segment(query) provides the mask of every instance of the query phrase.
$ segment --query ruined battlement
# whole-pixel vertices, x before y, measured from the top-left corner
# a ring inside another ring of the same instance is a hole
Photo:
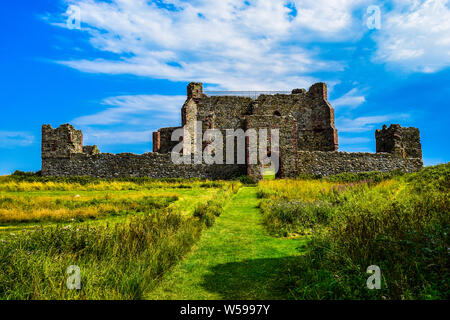
[[[70,158],[73,153],[83,153],[83,135],[81,131],[75,129],[72,125],[68,124],[63,124],[58,128],[54,129],[49,125],[42,125],[42,153],[41,155],[43,159],[50,158]]]
[[[51,159],[66,159],[70,160],[76,154],[94,155],[100,153],[99,149],[96,145],[92,146],[83,146],[83,135],[81,130],[76,130],[71,124],[64,124],[53,130],[52,125],[42,125],[42,142],[41,155],[43,166],[42,165],[43,174],[47,176],[47,171],[45,171],[45,163]]]
[[[388,127],[384,124],[382,129],[375,132],[376,142],[376,152],[384,152],[391,153],[399,157],[406,158],[422,158],[422,149],[420,139],[420,134],[419,129],[412,127],[402,127],[398,124],[392,124]]]
[[[173,177],[187,178],[194,177],[213,179],[225,179],[247,174],[256,178],[261,178],[261,164],[252,164],[246,158],[245,163],[227,164],[209,164],[203,163],[176,165],[171,160],[170,153],[180,141],[172,141],[172,136],[176,129],[183,129],[185,133],[189,133],[189,139],[183,139],[183,155],[192,157],[196,153],[203,150],[211,142],[203,141],[200,150],[195,150],[196,143],[208,129],[218,129],[222,134],[225,147],[228,131],[259,129],[279,130],[279,149],[280,169],[276,176],[280,178],[288,177],[295,178],[301,173],[328,175],[344,172],[358,172],[375,170],[386,171],[397,169],[407,172],[419,170],[423,165],[419,130],[415,128],[405,128],[395,124],[375,131],[377,153],[352,153],[338,152],[338,138],[334,110],[328,99],[326,83],[315,83],[308,89],[294,89],[290,92],[268,94],[262,93],[255,97],[232,95],[209,96],[203,92],[203,84],[195,82],[187,85],[187,98],[181,109],[181,120],[182,126],[162,128],[153,133],[153,152],[142,155],[101,153],[96,146],[83,146],[83,133],[69,124],[65,124],[55,129],[48,125],[42,126],[42,174],[59,176],[84,175],[103,177],[147,176],[156,178]],[[250,151],[247,139],[244,147],[247,155]]]
[[[292,116],[296,123],[297,149],[308,151],[338,151],[338,137],[334,121],[334,109],[328,101],[326,83],[317,83],[311,86],[308,91],[304,89],[294,89],[291,94],[261,94],[255,100],[249,97],[222,95],[224,96],[208,96],[203,93],[202,83],[189,83],[187,91],[187,99],[182,108],[181,114],[182,126],[186,126],[192,140],[196,140],[196,122],[200,120],[203,124],[203,131],[210,129],[245,129],[246,118],[251,115],[264,115],[273,117]],[[267,128],[270,128],[270,123],[267,123]],[[192,142],[192,153],[194,151]]]

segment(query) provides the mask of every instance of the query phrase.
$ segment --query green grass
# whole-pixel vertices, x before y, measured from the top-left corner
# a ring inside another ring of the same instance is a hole
[[[102,225],[116,223],[121,223],[137,213],[136,210],[132,210],[133,204],[121,211],[121,214],[115,214],[116,210],[112,210],[107,214],[99,214],[101,207],[97,207],[95,203],[89,208],[93,208],[93,214],[89,216],[73,216],[60,217],[54,214],[38,219],[32,218],[33,210],[40,209],[34,204],[37,202],[43,202],[43,199],[47,199],[47,203],[43,203],[48,207],[63,199],[72,199],[73,203],[88,199],[99,199],[101,202],[106,197],[110,197],[113,204],[118,199],[137,199],[137,203],[146,197],[157,199],[164,202],[164,199],[169,199],[168,208],[184,216],[191,216],[198,203],[204,203],[213,198],[220,188],[201,188],[196,186],[191,188],[174,188],[169,186],[165,188],[150,188],[137,191],[133,190],[75,190],[66,191],[58,190],[45,190],[1,192],[0,198],[5,197],[13,199],[16,203],[30,203],[28,210],[31,214],[28,218],[12,219],[18,212],[19,206],[9,208],[12,214],[8,216],[6,212],[0,222],[0,238],[3,238],[11,232],[18,233],[34,228],[35,226],[48,225],[59,223],[64,226],[81,224]],[[176,196],[177,201],[170,201]],[[49,209],[50,214],[55,212]],[[75,196],[81,196],[76,199]]]
[[[0,177],[0,266],[0,299],[305,299],[448,299],[450,291],[448,267],[450,164],[427,168],[415,174],[381,173],[343,174],[325,179],[263,180],[258,185],[249,177],[240,177],[238,182],[187,180],[122,179],[112,180],[83,177],[63,178],[48,178],[33,174],[18,173],[12,176]],[[82,291],[70,291],[65,287],[66,267],[76,264],[82,269]],[[373,264],[381,266],[382,276],[382,290],[368,290],[366,268]]]
[[[450,275],[448,264],[450,241],[450,164],[428,167],[416,173],[402,175],[394,174],[366,173],[358,175],[344,174],[324,180],[264,181],[259,185],[264,224],[271,233],[278,236],[297,234],[310,234],[311,241],[308,245],[308,253],[292,266],[291,281],[287,288],[295,299],[448,299],[450,295],[449,283]],[[380,266],[383,277],[381,290],[367,290],[365,283],[368,276],[366,270],[369,265]]]
[[[213,204],[214,212],[220,212],[225,201],[238,190],[240,184],[235,182],[188,181],[182,183],[178,181],[107,181],[86,179],[86,183],[58,181],[58,185],[53,181],[41,181],[36,176],[25,176],[26,180],[30,177],[39,181],[24,181],[16,177],[7,177],[0,182],[0,189],[9,189],[0,196],[0,208],[3,222],[0,228],[0,299],[142,299],[145,292],[151,291],[163,275],[188,253],[205,228],[203,221],[194,217],[193,212],[204,203]],[[67,277],[66,270],[69,265],[78,265],[81,270],[82,289],[73,291],[67,289],[65,283]],[[92,214],[79,216],[80,212]],[[17,180],[11,186],[11,179]]]
[[[194,250],[169,274],[164,279],[157,288],[145,297],[149,299],[276,299],[286,299],[289,293],[285,291],[285,284],[290,280],[285,277],[285,272],[294,261],[301,255],[307,239],[287,239],[271,237],[262,226],[262,218],[258,208],[257,189],[253,187],[242,187],[234,198],[225,206],[224,211],[213,227],[204,231]]]
[[[126,223],[113,226],[93,227],[86,225],[75,228],[54,226],[36,229],[18,237],[11,237],[0,246],[0,298],[7,299],[142,299],[143,293],[152,288],[162,274],[167,271],[184,255],[188,252],[198,237],[202,228],[197,220],[162,211],[141,217],[134,217]],[[81,290],[68,290],[65,284],[68,276],[65,271],[69,265],[77,265],[81,270]]]

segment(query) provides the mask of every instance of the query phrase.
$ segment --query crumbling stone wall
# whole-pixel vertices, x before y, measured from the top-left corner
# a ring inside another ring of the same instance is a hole
[[[63,158],[70,158],[73,153],[83,153],[83,135],[80,130],[76,130],[72,125],[68,124],[63,124],[58,129],[54,129],[49,125],[43,125],[42,130],[42,145],[41,156],[43,159],[56,157]]]
[[[413,128],[403,128],[399,125],[383,126],[382,130],[376,130],[377,154],[336,152],[338,145],[337,132],[334,121],[334,110],[327,100],[327,86],[323,83],[316,83],[308,89],[294,89],[291,94],[260,95],[257,99],[237,96],[208,96],[203,93],[202,83],[189,83],[187,90],[187,99],[181,110],[182,125],[190,135],[191,140],[185,139],[183,143],[183,154],[188,154],[187,147],[191,145],[191,154],[202,151],[210,141],[202,142],[202,150],[195,150],[195,142],[198,134],[202,134],[209,129],[218,129],[223,133],[224,158],[222,162],[226,163],[226,145],[228,130],[268,129],[268,137],[270,137],[270,129],[279,129],[280,137],[280,168],[277,177],[296,177],[300,174],[316,174],[324,176],[343,172],[386,171],[397,169],[407,172],[418,170],[423,166],[419,129]],[[83,134],[67,123],[54,130],[49,124],[42,127],[42,175],[58,176],[84,175],[107,178],[133,176],[143,176],[156,178],[173,177],[187,178],[194,177],[213,179],[225,179],[245,174],[261,179],[262,165],[248,163],[249,143],[245,144],[247,158],[244,164],[232,164],[187,164],[177,165],[172,162],[170,153],[178,141],[171,141],[172,133],[180,127],[163,128],[153,133],[153,152],[140,155],[126,153],[117,155],[100,152],[96,146],[83,146]],[[197,128],[197,121],[202,121],[202,128]],[[267,155],[269,156],[271,142],[269,139]],[[235,140],[235,155],[238,141]]]
[[[166,128],[162,128],[157,131],[158,132],[153,132],[153,152],[164,153],[170,153],[173,148],[178,142],[176,141],[171,141],[172,135],[172,133],[176,130],[182,128],[180,127],[168,127]]]
[[[293,116],[297,122],[297,149],[306,150],[334,151],[338,149],[338,138],[334,120],[334,108],[328,103],[326,83],[317,83],[311,86],[309,90],[301,89],[294,89],[291,94],[260,95],[256,100],[249,97],[233,96],[208,96],[203,93],[202,83],[189,83],[187,90],[187,99],[182,108],[182,126],[186,126],[191,138],[193,146],[196,135],[196,121],[203,121],[203,131],[213,128],[222,130],[229,129],[245,129],[246,115],[261,115],[274,117],[281,116]],[[190,152],[194,152],[194,148],[192,147]]]
[[[92,155],[99,154],[100,152],[100,151],[96,145],[92,145],[94,146],[83,146],[83,153],[90,155]]]
[[[42,171],[45,176],[88,176],[104,178],[133,177],[168,178],[199,178],[216,180],[217,179],[228,179],[241,176],[246,174],[246,165],[232,165],[182,164],[178,165],[173,163],[169,154],[152,153],[140,155],[129,153],[115,154],[103,153],[92,155],[81,153],[73,154],[71,158],[47,158],[42,160]]]
[[[228,179],[246,174],[246,165],[232,165],[184,164],[178,165],[173,163],[170,153],[148,153],[141,155],[129,153],[113,154],[100,152],[97,146],[83,146],[83,136],[81,131],[68,124],[64,124],[54,130],[49,124],[42,127],[42,175],[47,176],[89,176],[105,178],[126,177],[176,178],[191,178],[195,177],[207,179]],[[163,149],[167,147],[167,137],[175,128],[165,128],[161,131]]]
[[[388,128],[385,124],[381,130],[377,129],[375,133],[376,141],[376,152],[384,152],[391,153],[399,157],[406,158],[422,158],[422,150],[420,140],[420,134],[419,129],[411,127],[406,128],[402,127],[398,124],[391,124]]]
[[[334,151],[338,149],[338,137],[334,122],[334,109],[329,103],[327,99],[327,88],[325,83],[316,83],[307,91],[304,89],[294,89],[291,94],[260,95],[253,104],[252,114],[276,116],[286,116],[290,115],[294,117],[297,123],[297,144],[298,150],[319,151]]]
[[[198,115],[197,120],[199,121],[211,123],[211,128],[224,129],[236,129],[238,128],[245,129],[245,115],[250,114],[251,106],[254,100],[248,97],[232,96],[213,96],[209,97],[207,96],[197,102]]]
[[[361,152],[349,153],[343,152],[299,151],[297,157],[298,174],[304,174],[326,176],[347,172],[351,173],[355,173],[371,171],[380,171],[385,172],[395,170],[399,170],[403,172],[412,172],[420,170],[423,166],[422,159],[418,158],[401,158],[389,153],[359,153]],[[296,176],[290,176],[293,178]]]

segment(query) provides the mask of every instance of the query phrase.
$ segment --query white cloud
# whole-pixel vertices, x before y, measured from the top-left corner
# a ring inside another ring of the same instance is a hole
[[[450,8],[448,0],[437,0],[413,1],[395,0],[393,11],[382,13],[382,29],[374,33],[378,48],[375,60],[389,63],[393,66],[400,67],[408,71],[429,73],[438,71],[450,65]]]
[[[91,44],[95,49],[116,54],[116,59],[88,59],[58,61],[60,63],[84,72],[112,74],[131,74],[178,81],[201,81],[215,85],[216,89],[237,90],[281,90],[296,87],[307,87],[317,79],[307,75],[318,70],[334,71],[344,69],[340,61],[323,61],[317,57],[318,51],[304,48],[305,41],[323,39],[331,42],[358,37],[364,30],[351,12],[367,1],[340,0],[332,2],[324,0],[308,0],[295,2],[290,0],[222,0],[218,1],[204,0],[185,1],[177,0],[165,0],[154,2],[139,0],[115,0],[108,2],[89,0],[71,0],[67,3],[80,7],[83,31],[89,34]],[[53,23],[66,28],[62,20]],[[169,11],[168,6],[177,9]],[[298,13],[294,15],[294,6]]]
[[[358,89],[354,88],[342,96],[336,99],[331,101],[331,104],[335,107],[350,107],[354,108],[360,105],[366,101],[364,96],[360,94],[359,93]]]
[[[133,0],[112,0],[107,2],[98,0],[67,0],[68,5],[76,5],[81,9],[82,31],[88,35],[91,46],[102,52],[112,53],[111,58],[101,58],[95,55],[90,58],[62,60],[56,62],[84,72],[110,74],[129,74],[173,81],[201,81],[211,85],[218,90],[287,90],[297,87],[307,87],[317,80],[312,74],[318,71],[343,71],[347,62],[331,58],[325,59],[320,57],[320,49],[310,47],[310,42],[356,42],[369,30],[365,24],[365,8],[374,3],[369,0],[304,0],[300,1],[288,0],[161,0],[157,1]],[[373,34],[377,44],[377,50],[373,60],[377,62],[386,62],[410,71],[433,72],[450,65],[450,11],[447,0],[433,0],[417,1],[395,0],[391,11],[382,11],[382,30],[374,30]],[[45,16],[46,21],[61,27],[67,27],[64,15],[57,17]],[[351,103],[362,101],[355,97]]]
[[[73,123],[80,126],[91,125],[131,124],[130,125],[155,123],[162,120],[166,121],[179,122],[181,117],[180,112],[181,107],[186,99],[185,96],[142,95],[127,95],[125,96],[120,96],[107,98],[102,101],[103,105],[110,106],[107,109],[96,114],[84,116],[74,119]]]
[[[387,115],[378,115],[374,116],[360,117],[353,119],[348,118],[340,117],[336,119],[336,125],[338,129],[338,132],[364,132],[368,131],[375,130],[377,125],[399,120],[406,119],[410,116],[407,114],[389,114]]]
[[[31,145],[34,141],[35,139],[33,135],[29,133],[25,132],[5,131],[0,131],[0,148],[11,148],[19,146],[19,147],[23,147]]]
[[[95,114],[78,117],[72,121],[76,126],[83,130],[86,144],[96,144],[100,146],[117,144],[143,144],[151,141],[152,133],[164,125],[171,125],[176,126],[180,124],[181,120],[181,115],[180,111],[186,97],[184,96],[142,95],[128,95],[122,96],[110,97],[103,100],[102,104],[108,106],[108,108]],[[140,127],[140,131],[135,129]]]
[[[326,0],[299,0],[295,2],[299,15],[294,21],[294,25],[303,29],[313,31],[300,36],[307,39],[314,40],[318,37],[330,41],[339,41],[351,39],[359,37],[365,30],[361,27],[361,23],[353,13],[354,10],[360,8],[364,5],[367,5],[371,1],[359,0],[336,0],[332,1]]]

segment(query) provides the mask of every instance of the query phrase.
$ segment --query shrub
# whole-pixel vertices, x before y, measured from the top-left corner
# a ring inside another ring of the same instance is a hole
[[[409,183],[413,188],[415,192],[427,192],[431,188],[443,192],[450,190],[450,163],[435,166],[427,167],[418,172],[405,176],[405,181]]]
[[[200,221],[204,222],[207,227],[211,227],[215,221],[215,217],[219,217],[223,212],[224,200],[219,198],[218,200],[210,200],[206,203],[201,203],[196,206],[194,212],[194,217],[200,218]]]
[[[292,283],[289,289],[294,298],[303,299],[390,299],[448,299],[450,275],[448,265],[449,232],[450,227],[449,168],[449,164],[424,169],[416,173],[399,176],[369,188],[345,190],[341,193],[331,192],[339,201],[333,201],[334,210],[323,228],[317,228],[311,237],[310,250],[293,269]],[[379,265],[383,277],[382,290],[367,290],[363,284],[367,278],[366,268],[371,265]]]
[[[239,176],[239,180],[242,184],[247,185],[255,185],[259,182],[253,177],[247,176],[248,175],[244,175],[240,177]]]
[[[450,164],[427,167],[413,174],[370,172],[355,174],[346,173],[318,180],[287,180],[282,184],[278,182],[260,182],[258,195],[262,200],[260,204],[265,225],[271,233],[281,236],[288,236],[294,233],[311,234],[308,252],[290,268],[291,283],[287,288],[294,298],[303,299],[449,299],[449,278],[448,260],[450,213]],[[368,276],[366,270],[369,265],[378,265],[382,272],[382,290],[367,290],[365,283]]]
[[[287,236],[294,234],[309,234],[317,227],[327,224],[329,219],[333,213],[333,207],[325,202],[320,201],[313,203],[307,203],[296,201],[263,201],[260,205],[263,215],[263,221],[271,233],[276,235]]]
[[[303,299],[316,296],[319,291],[322,299],[365,299],[372,298],[379,299],[383,296],[388,299],[448,299],[450,274],[448,269],[449,225],[449,201],[442,195],[433,194],[422,197],[415,195],[398,200],[394,199],[377,200],[371,203],[367,196],[357,201],[349,202],[339,209],[326,229],[312,235],[311,252],[303,260],[299,261],[299,269],[296,273],[302,274],[302,278],[296,278],[298,282],[295,286],[296,298]],[[381,269],[383,277],[382,290],[368,291],[361,285],[367,277],[365,270],[370,265],[378,265]],[[314,286],[314,292],[305,293],[304,288]],[[320,281],[313,274],[321,273],[323,277]],[[304,274],[310,272],[310,277]]]
[[[231,183],[217,192],[214,197],[214,199],[210,200],[205,203],[200,203],[195,207],[194,212],[194,216],[204,223],[207,227],[211,227],[215,223],[215,218],[220,216],[224,212],[224,207],[227,201],[233,194],[237,193],[241,185],[240,183]]]
[[[194,217],[198,218],[198,219],[208,227],[210,227],[214,224],[215,220],[215,215],[211,212],[209,207],[207,203],[202,203],[204,204],[198,204],[195,209],[194,212]]]
[[[11,177],[18,178],[28,178],[26,177],[32,178],[36,178],[41,176],[41,171],[33,172],[26,172],[18,170],[16,170],[11,176]]]
[[[299,174],[297,177],[297,179],[302,180],[318,180],[322,178],[323,177],[319,174]]]

